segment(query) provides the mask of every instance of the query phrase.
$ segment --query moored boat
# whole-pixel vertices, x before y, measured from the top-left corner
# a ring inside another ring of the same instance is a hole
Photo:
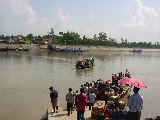
[[[7,51],[9,49],[7,48],[0,48],[0,51]]]
[[[51,51],[62,52],[85,52],[85,50],[80,48],[76,48],[70,47],[60,48],[55,45],[56,46],[50,45],[48,45],[48,49]]]
[[[143,51],[139,49],[140,50],[133,49],[135,50],[133,50],[130,52],[140,53]]]

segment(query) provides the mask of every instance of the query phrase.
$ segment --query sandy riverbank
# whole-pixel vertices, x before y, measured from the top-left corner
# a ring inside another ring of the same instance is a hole
[[[104,52],[108,51],[113,52],[128,52],[133,50],[135,48],[120,48],[114,47],[98,46],[89,46],[78,45],[74,46],[69,46],[75,48],[80,48],[90,52],[99,51]],[[11,48],[19,48],[30,49],[31,51],[43,49],[47,49],[47,45],[30,44],[20,44],[22,45],[14,44],[0,44],[0,48],[8,48],[6,47]],[[160,49],[152,49],[154,48],[150,49],[149,48],[145,49],[140,49],[144,51],[142,52],[160,52]],[[57,45],[56,47],[61,49],[67,47],[66,45],[64,46]]]

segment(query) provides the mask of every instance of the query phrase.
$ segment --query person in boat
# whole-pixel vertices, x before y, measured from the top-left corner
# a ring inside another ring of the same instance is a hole
[[[84,68],[85,63],[83,62],[85,61],[79,61],[80,67],[83,68]]]
[[[92,65],[90,60],[88,60],[87,64],[88,62],[88,67],[91,67]]]
[[[76,64],[76,68],[79,68],[80,66],[80,61],[77,61]]]
[[[107,107],[108,106],[106,106],[109,99],[109,95],[106,91],[106,84],[104,84],[106,83],[102,84],[102,90],[96,94],[96,99],[94,100],[100,100],[105,101],[105,105],[103,113],[104,112],[105,114]],[[103,116],[98,116],[100,115],[96,116],[97,118],[97,120],[104,120],[104,116],[105,118],[104,114]]]
[[[92,61],[92,65],[94,65],[94,58],[92,58],[91,63]]]
[[[112,84],[114,84],[118,83],[118,78],[116,74],[114,76],[114,81],[113,79]]]
[[[96,96],[96,100],[102,100],[106,102],[104,103],[107,103],[109,99],[109,96],[107,92],[106,91],[106,84],[104,82],[102,85],[102,90],[99,92],[98,92]]]
[[[120,95],[123,91],[123,83],[120,83],[119,85],[120,91],[119,89],[119,93]]]

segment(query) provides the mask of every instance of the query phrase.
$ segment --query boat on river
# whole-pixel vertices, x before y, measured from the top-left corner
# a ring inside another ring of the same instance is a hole
[[[140,50],[133,49],[135,50],[130,51],[132,52],[137,53],[142,53],[142,50],[138,49]]]
[[[7,48],[0,48],[0,51],[7,51],[9,49]]]
[[[23,47],[17,48],[11,48],[5,47],[7,48],[0,48],[0,51],[30,51],[30,49],[26,48],[21,48]]]
[[[79,69],[92,68],[94,65],[94,61],[93,57],[90,61],[90,59],[80,60],[77,61],[75,66],[76,66],[77,69]]]
[[[80,48],[75,48],[68,46],[64,48],[60,48],[52,45],[48,45],[48,49],[51,51],[62,52],[85,52],[85,50]]]

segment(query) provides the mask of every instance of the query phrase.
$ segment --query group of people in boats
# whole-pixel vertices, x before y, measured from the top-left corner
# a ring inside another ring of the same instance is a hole
[[[90,59],[80,60],[76,62],[76,68],[79,69],[88,68],[93,67],[94,63],[94,58]]]

